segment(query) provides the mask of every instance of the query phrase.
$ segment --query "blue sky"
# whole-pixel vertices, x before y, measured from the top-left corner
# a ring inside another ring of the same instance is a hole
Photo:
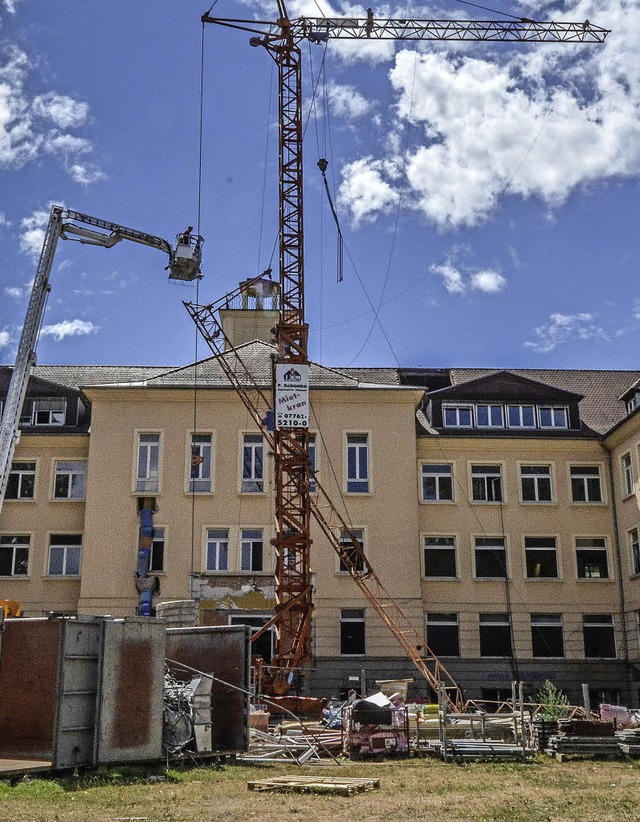
[[[640,107],[640,17],[632,0],[502,3],[492,8],[541,20],[591,21],[613,30],[605,45],[521,45],[364,43],[304,44],[306,301],[311,358],[329,365],[473,366],[551,368],[637,368],[640,331],[639,243]],[[12,362],[50,204],[55,203],[168,238],[197,220],[202,15],[208,4],[191,0],[112,0],[108,3],[0,0],[0,362]],[[277,227],[275,70],[265,49],[249,47],[248,34],[210,25],[205,27],[201,230],[205,240],[200,302],[211,302],[271,265]],[[125,242],[110,250],[60,242],[51,279],[52,288],[37,356],[42,363],[183,364],[206,352],[181,302],[196,298],[195,288],[167,283],[163,254]],[[449,0],[442,3],[375,6],[377,16],[428,18],[505,18]],[[324,156],[346,244],[344,281],[336,282],[335,230],[316,163]],[[304,1],[288,4],[290,16],[365,16],[364,5]],[[221,17],[275,19],[276,3],[219,1],[211,13]]]

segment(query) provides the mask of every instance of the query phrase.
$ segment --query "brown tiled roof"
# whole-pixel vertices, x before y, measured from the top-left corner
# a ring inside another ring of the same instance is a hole
[[[636,381],[640,378],[640,371],[627,370],[623,371],[550,369],[507,369],[511,373],[561,389],[582,395],[580,411],[583,422],[597,432],[603,434],[624,417],[626,413],[625,404],[618,398]],[[504,369],[460,368],[452,368],[451,373],[452,384],[457,385]]]
[[[33,375],[67,387],[76,388],[86,385],[144,381],[162,372],[170,370],[167,366],[125,366],[103,365],[36,365],[33,370]]]

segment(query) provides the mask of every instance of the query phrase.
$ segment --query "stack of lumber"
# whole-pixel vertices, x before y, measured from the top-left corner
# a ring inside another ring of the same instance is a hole
[[[617,731],[615,735],[619,745],[621,752],[628,756],[635,757],[640,757],[640,729],[636,728],[630,728]]]
[[[619,757],[621,753],[619,742],[614,733],[613,723],[588,720],[558,720],[558,727],[560,733],[549,738],[548,745],[545,749],[545,753],[561,761],[567,756],[574,755],[585,757],[604,758]]]
[[[336,794],[344,796],[349,796],[369,790],[379,789],[381,780],[372,778],[297,776],[284,776],[261,780],[246,783],[248,789],[257,791],[274,790],[288,792],[305,793],[310,792]]]

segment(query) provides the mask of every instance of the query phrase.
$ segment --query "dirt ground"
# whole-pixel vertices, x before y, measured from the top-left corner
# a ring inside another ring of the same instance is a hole
[[[183,822],[217,820],[228,822],[280,822],[296,818],[308,822],[358,822],[436,819],[440,822],[477,821],[488,822],[636,822],[640,817],[640,760],[605,762],[586,760],[560,762],[542,756],[530,764],[474,763],[460,766],[426,758],[387,762],[343,762],[342,766],[323,765],[301,768],[291,764],[248,766],[237,764],[164,772],[139,769],[102,769],[95,773],[60,779],[27,779],[12,786],[0,782],[0,822]],[[351,796],[256,792],[248,789],[247,782],[276,776],[304,774],[337,777],[368,777],[380,779],[380,788]]]

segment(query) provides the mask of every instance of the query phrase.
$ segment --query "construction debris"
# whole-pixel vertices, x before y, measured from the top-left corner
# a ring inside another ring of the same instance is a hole
[[[270,779],[248,782],[247,786],[249,790],[263,791],[272,790],[283,792],[308,793],[320,793],[337,794],[343,796],[349,796],[366,791],[380,788],[380,780],[375,778],[343,778],[306,776],[283,776]]]

